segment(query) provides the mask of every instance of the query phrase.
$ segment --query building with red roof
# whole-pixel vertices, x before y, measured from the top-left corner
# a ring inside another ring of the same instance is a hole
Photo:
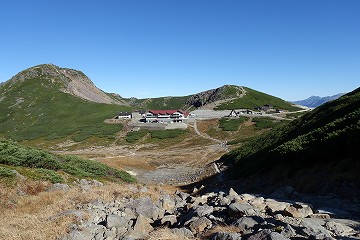
[[[185,119],[186,119],[189,114],[188,112],[181,110],[150,110],[146,112],[145,117],[146,122],[153,122],[166,123],[177,122],[181,122]]]

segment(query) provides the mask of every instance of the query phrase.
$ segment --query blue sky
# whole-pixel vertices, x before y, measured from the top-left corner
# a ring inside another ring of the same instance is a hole
[[[117,93],[125,97],[150,97],[187,95],[228,84],[245,86],[277,96],[287,100],[298,100],[314,95],[324,96],[352,90],[360,86],[360,0],[223,0],[93,0],[59,1],[39,0],[29,1],[3,0],[0,9],[0,82],[5,81],[20,71],[32,66],[44,63],[52,63],[59,66],[77,69],[87,74],[96,85],[104,91]]]

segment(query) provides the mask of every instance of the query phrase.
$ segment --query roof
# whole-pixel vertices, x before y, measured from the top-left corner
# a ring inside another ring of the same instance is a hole
[[[180,110],[151,110],[147,111],[155,115],[171,115],[175,113],[175,112],[179,112],[185,115],[186,116],[188,116],[188,112]]]

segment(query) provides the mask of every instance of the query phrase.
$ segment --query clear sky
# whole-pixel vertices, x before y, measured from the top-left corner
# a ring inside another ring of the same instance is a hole
[[[5,81],[20,71],[32,66],[44,63],[52,63],[59,66],[82,70],[101,90],[117,93],[125,97],[150,97],[187,95],[229,84],[245,86],[277,96],[287,100],[298,100],[314,95],[326,96],[350,91],[360,86],[360,0],[102,0],[63,0],[59,1],[43,0],[2,0],[0,7],[0,82]]]

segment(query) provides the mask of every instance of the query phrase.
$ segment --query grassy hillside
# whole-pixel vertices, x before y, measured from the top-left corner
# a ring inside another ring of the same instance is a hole
[[[116,105],[103,104],[87,101],[59,91],[59,84],[48,79],[36,78],[13,82],[8,82],[0,87],[0,134],[6,137],[17,141],[33,139],[44,137],[49,140],[52,139],[65,137],[69,135],[76,141],[81,141],[91,136],[104,137],[111,137],[121,129],[122,125],[110,125],[103,122],[106,118],[113,117],[117,112],[122,111],[129,110],[129,108]]]
[[[127,173],[107,166],[98,162],[87,160],[72,156],[61,156],[49,153],[49,152],[19,145],[13,142],[5,140],[0,140],[0,181],[4,180],[8,183],[14,180],[16,176],[11,170],[15,169],[21,174],[36,180],[38,179],[47,180],[53,182],[64,182],[64,175],[70,176],[78,178],[92,178],[111,181],[118,181],[133,182],[136,180]]]
[[[180,97],[162,97],[158,98],[142,99],[137,100],[136,103],[139,106],[144,109],[165,109],[163,110],[172,109],[182,109],[186,108],[186,107],[185,103],[188,98],[188,96],[182,96]]]
[[[360,184],[358,176],[360,169],[360,163],[359,159],[360,149],[360,88],[334,101],[323,105],[286,125],[282,125],[263,135],[254,139],[240,148],[230,152],[222,157],[222,160],[235,163],[231,173],[232,176],[237,178],[253,176],[260,174],[269,174],[273,176],[275,181],[284,181],[295,182],[305,184],[299,179],[306,179],[315,178],[319,173],[324,174],[328,177],[321,179],[328,181],[327,188],[331,189],[338,185],[335,183]],[[318,185],[324,187],[319,179],[315,180]],[[314,187],[314,182],[306,187]]]
[[[299,110],[299,108],[293,106],[289,103],[279,98],[254,90],[250,88],[244,87],[246,91],[246,95],[241,98],[238,98],[233,100],[229,102],[224,103],[220,105],[215,108],[216,110],[233,109],[253,109],[258,106],[262,106],[266,104],[272,104],[275,108],[293,111]]]

